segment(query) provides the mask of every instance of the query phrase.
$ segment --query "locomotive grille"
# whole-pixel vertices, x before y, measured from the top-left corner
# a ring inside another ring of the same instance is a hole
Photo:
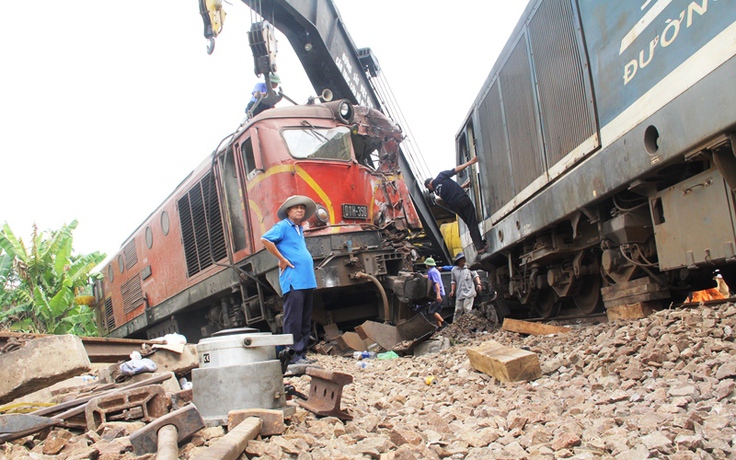
[[[513,177],[510,173],[511,167],[506,137],[502,111],[497,108],[501,106],[498,79],[492,86],[479,108],[481,119],[487,122],[480,131],[482,144],[490,163],[486,171],[497,172],[491,176],[495,178],[487,185],[488,189],[487,197],[484,201],[485,215],[491,215],[513,197]]]
[[[539,90],[539,99],[541,108],[543,133],[545,143],[547,168],[551,167],[584,141],[595,133],[596,128],[588,98],[586,94],[587,82],[575,28],[578,23],[574,17],[572,6],[570,0],[547,0],[542,2],[530,23],[528,29],[533,56],[536,80]],[[563,112],[565,116],[559,116]]]
[[[113,308],[112,299],[110,296],[105,301],[104,305],[105,309],[105,324],[108,331],[112,330],[116,327]]]
[[[178,202],[179,212],[188,276],[192,276],[222,259],[227,255],[219,205],[219,198],[215,187],[213,174],[209,173],[184,196]]]
[[[124,253],[125,263],[126,269],[129,269],[135,265],[138,261],[135,243],[135,239],[132,239],[124,248]]]
[[[523,37],[516,45],[500,74],[502,96],[510,149],[511,175],[514,179],[513,188],[514,195],[520,192],[528,185],[543,173],[538,136],[528,134],[538,132],[538,126],[535,108],[535,99],[526,42]],[[505,197],[504,202],[508,201],[513,197]]]
[[[140,277],[137,275],[123,284],[121,288],[121,292],[123,299],[124,314],[127,314],[136,309],[143,301]]]

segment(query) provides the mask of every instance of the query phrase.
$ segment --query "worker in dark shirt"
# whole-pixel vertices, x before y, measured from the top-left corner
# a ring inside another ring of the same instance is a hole
[[[487,247],[484,243],[480,232],[474,204],[463,188],[454,181],[452,177],[478,161],[477,156],[469,161],[450,170],[440,172],[434,179],[430,178],[425,180],[425,187],[439,196],[448,208],[462,219],[468,227],[475,249],[479,254],[486,251]]]

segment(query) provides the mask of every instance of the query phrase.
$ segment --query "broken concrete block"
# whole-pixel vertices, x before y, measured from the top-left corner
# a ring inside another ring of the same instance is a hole
[[[505,318],[503,323],[502,330],[532,335],[546,335],[562,333],[566,333],[572,330],[568,327],[562,326],[557,326],[540,323],[518,320],[509,318]]]
[[[506,347],[495,341],[488,341],[477,347],[467,349],[468,356],[471,364],[476,370],[483,372],[503,382],[508,382],[538,379],[542,374],[540,364],[536,354],[528,351],[510,348]]]
[[[441,337],[437,339],[428,340],[418,344],[414,347],[413,352],[414,356],[419,356],[438,353],[443,350],[450,348],[450,340],[445,337]]]
[[[42,337],[29,341],[26,345],[14,351],[0,355],[0,404],[4,404],[16,398],[90,370],[91,364],[81,339],[72,335]]]
[[[193,369],[198,368],[199,360],[196,348],[196,344],[186,344],[183,349],[182,353],[178,353],[162,348],[156,349],[156,352],[146,357],[152,360],[157,366],[157,372],[173,372],[177,375],[183,375],[188,373]]]

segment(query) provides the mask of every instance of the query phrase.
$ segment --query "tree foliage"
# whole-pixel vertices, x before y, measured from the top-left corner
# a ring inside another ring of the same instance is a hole
[[[0,327],[18,331],[55,334],[97,335],[97,328],[93,310],[86,304],[91,290],[91,272],[106,256],[98,252],[85,255],[74,255],[72,247],[73,240],[72,233],[79,223],[75,220],[57,230],[39,232],[34,224],[29,248],[23,243],[5,222],[0,233]]]

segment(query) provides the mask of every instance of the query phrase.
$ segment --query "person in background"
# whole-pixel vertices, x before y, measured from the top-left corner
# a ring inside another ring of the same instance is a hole
[[[445,296],[445,291],[439,271],[436,267],[436,263],[434,259],[430,257],[425,259],[425,264],[428,268],[427,277],[431,283],[431,295],[433,299],[428,308],[426,313],[427,319],[431,321],[433,319],[436,321],[438,329],[442,329],[447,326],[447,324],[440,314]]]
[[[450,296],[455,297],[455,308],[453,318],[453,323],[459,319],[462,315],[471,311],[473,306],[474,300],[478,292],[482,290],[481,280],[476,271],[470,270],[466,263],[465,255],[461,252],[456,255],[454,262],[455,266],[451,272],[451,291]]]
[[[293,349],[295,353],[291,360],[292,364],[310,364],[314,362],[306,358],[311,328],[313,293],[317,286],[312,257],[307,248],[301,224],[314,214],[317,204],[307,196],[296,195],[287,198],[278,210],[277,215],[281,220],[262,236],[261,241],[268,252],[278,258],[279,279],[283,300],[283,334],[292,334],[294,341]]]
[[[487,249],[480,233],[475,207],[472,201],[463,188],[467,185],[461,187],[451,177],[478,162],[478,157],[475,157],[469,161],[450,170],[440,172],[434,179],[430,178],[426,179],[424,183],[425,187],[439,196],[448,208],[462,219],[468,227],[475,248],[478,254],[484,253]]]
[[[264,99],[268,93],[268,88],[265,82],[258,82],[252,90],[252,96],[246,108],[246,112],[249,113],[253,107],[253,111],[251,117],[255,116],[267,109],[273,108],[278,101],[277,99],[271,103]],[[273,91],[275,92],[281,82],[279,76],[272,72],[269,77]],[[252,107],[258,102],[257,106]]]

